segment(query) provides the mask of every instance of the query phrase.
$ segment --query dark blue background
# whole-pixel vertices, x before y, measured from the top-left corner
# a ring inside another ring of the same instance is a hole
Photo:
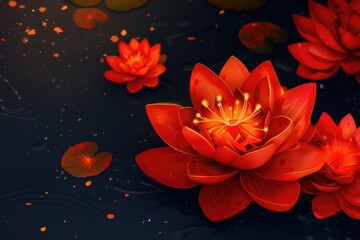
[[[203,216],[197,201],[198,188],[187,190],[174,190],[160,185],[147,178],[136,166],[134,156],[144,150],[165,145],[152,129],[145,112],[145,104],[157,102],[168,102],[189,105],[189,79],[193,65],[199,62],[205,64],[218,73],[225,62],[231,55],[237,56],[251,70],[267,58],[272,61],[282,84],[291,88],[307,81],[296,76],[295,72],[297,63],[288,52],[286,44],[302,41],[290,17],[293,13],[308,15],[307,0],[270,0],[259,10],[252,12],[219,14],[219,10],[202,0],[152,0],[144,7],[125,13],[110,12],[103,4],[99,7],[109,15],[109,22],[98,26],[93,30],[82,30],[73,23],[72,14],[78,8],[65,1],[23,0],[18,3],[27,5],[25,9],[9,8],[7,0],[0,0],[0,38],[5,38],[6,42],[0,41],[0,74],[7,79],[18,92],[20,100],[4,79],[0,79],[0,139],[0,239],[8,240],[129,239],[186,239],[190,240],[235,239],[360,239],[360,229],[358,223],[341,212],[328,220],[316,221],[311,212],[311,196],[302,196],[294,209],[286,213],[276,213],[265,210],[254,203],[240,215],[223,223],[211,223]],[[102,73],[110,67],[99,61],[103,54],[117,55],[117,43],[113,43],[108,39],[113,35],[119,36],[121,41],[129,42],[132,37],[148,38],[150,44],[161,43],[163,53],[167,54],[167,70],[160,78],[160,85],[154,89],[145,89],[134,95],[128,93],[123,85],[116,85],[104,80]],[[324,110],[338,122],[346,113],[351,113],[359,124],[359,88],[354,76],[347,76],[341,71],[327,80],[316,83],[318,92],[313,117],[314,122]],[[97,177],[80,180],[62,172],[60,159],[68,147],[83,141],[93,141],[99,144],[99,150],[112,152],[114,157],[109,169]],[[242,46],[237,36],[240,26],[253,21],[270,21],[283,27],[288,34],[288,43],[276,46],[273,53],[263,55],[251,52]],[[37,29],[36,36],[27,36],[24,30],[28,27]],[[58,35],[51,29],[60,26],[65,31]],[[43,5],[48,9],[45,13],[39,13],[37,9]],[[109,213],[115,214],[115,219],[110,220],[105,217]],[[63,4],[69,5],[69,10],[59,11]],[[127,29],[126,37],[120,37],[121,29]],[[41,21],[47,21],[47,28],[41,27]],[[93,181],[90,187],[84,186],[87,180]],[[187,36],[196,36],[196,40],[188,41]],[[46,232],[39,232],[42,225],[47,227]],[[55,52],[61,53],[57,59],[52,56]],[[28,43],[23,43],[23,37],[28,38]],[[32,206],[26,206],[25,202],[31,202]],[[149,31],[151,25],[156,31]],[[127,198],[123,193],[131,193]]]

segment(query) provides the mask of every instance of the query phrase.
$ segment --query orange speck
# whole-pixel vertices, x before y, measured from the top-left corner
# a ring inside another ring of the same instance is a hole
[[[101,63],[105,62],[104,58],[101,57],[100,59],[100,63]]]
[[[8,3],[9,6],[12,7],[16,7],[17,6],[17,2],[12,0],[10,0]]]
[[[68,9],[68,6],[67,5],[63,5],[61,8],[62,11],[64,11]]]
[[[190,36],[186,38],[188,39],[187,40],[191,41],[196,40],[196,37],[194,36]]]
[[[48,229],[44,226],[40,228],[41,233],[42,232],[44,232]]]
[[[89,181],[85,182],[85,186],[89,187],[89,185],[90,187],[92,183],[89,179]]]
[[[6,38],[1,38],[0,41],[2,42],[6,42]]]
[[[113,43],[114,41],[114,43],[119,41],[119,39],[116,35],[112,35],[110,39]]]
[[[26,29],[25,32],[29,35],[36,35],[36,30],[34,29]]]
[[[31,206],[33,204],[30,202],[26,202],[25,205],[27,206]]]
[[[61,55],[59,53],[55,53],[52,55],[56,58],[57,58]]]
[[[44,13],[42,12],[46,12],[46,8],[45,7],[41,7],[37,10],[39,10],[39,12]]]
[[[63,30],[59,27],[54,27],[53,30],[58,34],[63,32]]]
[[[221,15],[225,13],[225,10],[220,10],[219,13],[219,15]]]
[[[109,181],[112,181],[113,180],[110,176],[109,179]]]
[[[46,195],[48,195],[50,193],[46,191],[46,192],[43,193]]]
[[[46,22],[42,22],[42,26],[45,27],[47,27],[47,23]]]
[[[150,28],[150,31],[154,31],[155,29],[152,25]]]
[[[104,53],[103,56],[104,57],[108,56],[108,54]]]
[[[124,195],[126,198],[130,196],[130,194],[126,193]]]
[[[108,215],[107,213],[107,218],[111,220],[115,218],[115,215],[111,213],[109,213]]]
[[[24,5],[19,5],[18,7],[21,9],[25,9],[27,7]]]
[[[127,35],[127,31],[124,29],[123,29],[120,34],[122,35],[120,36],[126,36]]]
[[[82,121],[82,118],[78,118],[77,121],[78,122]]]
[[[55,46],[56,43],[55,42],[51,42],[51,45],[54,46]]]

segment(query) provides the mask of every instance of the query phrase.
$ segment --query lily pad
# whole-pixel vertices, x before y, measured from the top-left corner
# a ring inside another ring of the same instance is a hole
[[[101,3],[104,0],[71,0],[72,3],[78,6],[83,7],[92,7],[97,5]]]
[[[81,28],[86,29],[92,29],[96,27],[96,23],[105,23],[108,19],[108,15],[104,12],[97,8],[80,8],[75,11],[73,15],[73,19],[76,25]]]
[[[114,11],[128,11],[133,9],[138,8],[144,5],[149,1],[147,0],[105,0],[105,3],[106,7]]]

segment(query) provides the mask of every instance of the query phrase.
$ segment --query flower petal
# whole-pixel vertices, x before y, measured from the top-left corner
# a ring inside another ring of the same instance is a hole
[[[263,207],[269,210],[278,212],[282,212],[290,210],[296,203],[298,199],[300,192],[300,186],[297,181],[291,182],[284,182],[272,180],[267,180],[263,178],[258,175],[253,171],[243,171],[240,175],[242,184],[244,188],[248,193],[253,200]]]
[[[274,96],[270,98],[276,100],[281,94],[282,93],[282,89],[279,81],[273,66],[270,61],[264,61],[254,69],[246,79],[241,87],[241,91],[244,93],[248,93],[250,97],[250,99],[254,99],[255,90],[260,81],[264,78],[268,78],[270,88],[274,95]]]
[[[267,146],[274,143],[278,147],[284,142],[291,133],[293,128],[292,127],[292,120],[289,118],[285,116],[277,116],[273,118],[272,118],[269,126],[269,130],[264,141],[265,142],[264,146]]]
[[[194,149],[201,155],[208,158],[212,158],[214,154],[214,148],[212,144],[205,138],[200,134],[192,129],[188,127],[183,127],[182,132],[185,138]]]
[[[124,42],[120,41],[118,47],[119,53],[121,57],[127,57],[127,56],[132,54],[132,50],[133,51],[129,45]],[[132,39],[131,41],[136,40],[134,41],[138,41],[136,39]]]
[[[336,61],[340,61],[345,58],[347,54],[337,52],[326,46],[325,44],[321,43],[310,43],[308,46],[308,51],[312,56],[320,61],[327,61],[331,62]]]
[[[349,75],[353,75],[359,72],[360,72],[360,57],[349,55],[347,58],[340,62],[340,65],[345,73]]]
[[[157,64],[159,62],[161,49],[161,45],[159,44],[155,44],[155,45],[151,47],[148,57],[149,57],[147,66],[150,68],[151,68]]]
[[[237,169],[231,168],[212,162],[194,161],[190,161],[187,167],[187,170],[188,178],[193,181],[202,183],[207,184],[212,184],[222,182],[230,178],[235,175],[238,171]]]
[[[108,56],[104,59],[106,59],[106,61],[110,67],[114,70],[118,72],[123,72],[123,71],[119,64],[120,63],[122,58],[117,56]]]
[[[315,132],[316,132],[312,141],[315,142],[322,143],[324,138],[339,138],[341,135],[341,131],[330,116],[325,112],[323,113],[322,113],[317,124],[316,123],[316,128]]]
[[[132,51],[134,51],[138,50],[139,46],[139,43],[137,39],[133,38],[132,38],[129,43],[129,46]],[[120,47],[119,50],[120,54],[121,53],[120,51]]]
[[[311,177],[306,177],[302,179],[300,179],[301,188],[301,192],[304,193],[315,195],[316,195],[323,192],[318,190],[313,186],[313,182],[311,181]]]
[[[303,143],[299,143],[291,148],[275,155],[264,165],[255,171],[261,176],[266,179],[278,180],[283,181],[294,181],[311,174],[321,169],[323,165],[325,160],[325,156],[316,148],[308,144]]]
[[[297,30],[302,37],[309,41],[313,43],[316,42],[321,42],[318,37],[312,22],[309,18],[299,15],[295,14],[291,16],[292,17]]]
[[[246,67],[240,60],[233,56],[231,56],[225,64],[222,69],[220,73],[219,77],[224,80],[230,89],[231,92],[235,92],[235,89],[240,89],[240,88],[245,80],[249,75],[250,74],[247,68]]]
[[[255,169],[263,165],[272,157],[275,152],[277,148],[276,144],[271,144],[267,146],[247,153],[241,156],[237,159],[229,164],[231,166],[239,169],[246,170]]]
[[[143,86],[139,81],[135,80],[132,81],[128,82],[127,82],[126,86],[127,90],[131,93],[136,93],[142,89],[143,87]]]
[[[359,220],[360,220],[360,208],[357,206],[355,206],[348,202],[340,193],[336,192],[335,195],[335,197],[342,211],[349,216],[354,219]]]
[[[165,73],[166,67],[164,65],[160,64],[157,64],[147,72],[143,77],[146,78],[153,78],[157,77],[163,73],[164,71]]]
[[[139,80],[138,81],[144,86],[151,88],[158,86],[159,82],[159,78],[157,77],[151,78],[147,78],[141,77],[137,79]]]
[[[145,37],[140,43],[138,47],[138,50],[144,55],[148,55],[148,52],[149,54],[151,48],[149,43],[147,39]]]
[[[340,194],[350,203],[355,206],[360,207],[360,175],[358,174],[355,180],[351,183],[344,185],[339,191]]]
[[[197,125],[196,124],[195,125],[193,121],[196,117],[196,115],[197,111],[191,107],[183,107],[178,110],[178,113],[182,126],[186,126],[191,128],[194,129],[198,129]]]
[[[150,149],[140,153],[135,157],[137,164],[140,168],[147,176],[156,181],[167,186],[175,188],[185,189],[194,187],[198,185],[198,183],[190,180],[187,175],[187,166],[190,161],[195,160],[199,160],[198,157],[184,154],[173,149],[169,147],[163,147],[161,148],[156,148]]]
[[[221,164],[226,165],[228,165],[239,157],[240,155],[236,152],[232,150],[225,146],[220,146],[215,149],[214,157],[215,160]]]
[[[348,1],[346,0],[328,0],[328,6],[331,11],[333,19],[337,19],[341,20],[339,21],[341,25],[343,28],[347,28],[350,14],[350,10]]]
[[[303,65],[311,69],[316,70],[328,70],[332,68],[337,65],[337,62],[323,61],[319,59],[315,58],[310,54],[308,49],[311,43],[307,42],[299,42],[301,43],[296,43],[288,45],[288,49],[294,58],[298,61]]]
[[[314,197],[312,201],[312,210],[315,217],[320,220],[328,218],[336,214],[340,211],[340,207],[337,202],[335,198],[335,194],[332,192],[328,193],[326,193],[320,194]]]
[[[203,185],[200,191],[199,196],[199,200],[200,206],[206,217],[211,221],[216,222],[223,221],[232,217],[238,214],[244,210],[249,206],[252,201],[249,196],[243,188],[240,182],[238,174],[223,182],[215,184],[207,185]]]
[[[317,2],[313,1],[308,1],[309,9],[310,16],[312,20],[316,19],[321,24],[329,29],[332,29],[334,24],[335,24],[333,18],[332,19],[330,9]]]
[[[232,103],[232,94],[229,88],[223,80],[218,77],[215,73],[205,66],[201,64],[196,64],[192,72],[190,83],[190,90],[191,98],[193,105],[195,109],[200,110],[203,100],[207,101],[208,104],[211,109],[214,109],[215,105],[215,97],[220,96],[228,103]]]
[[[313,83],[309,83],[307,84],[303,84],[292,89],[284,93],[275,103],[274,111],[273,116],[287,116],[293,121],[292,132],[287,139],[283,144],[278,151],[286,150],[297,142],[302,136],[305,132],[307,128],[310,123],[310,117],[314,106],[316,94],[316,85]]]
[[[326,79],[334,75],[339,69],[340,65],[337,65],[330,69],[322,71],[318,70],[315,70],[307,67],[302,64],[300,64],[297,69],[296,74],[301,77],[306,79],[313,80],[321,80]]]
[[[347,139],[351,137],[356,130],[356,124],[351,114],[347,114],[347,115],[343,117],[338,126],[342,132],[342,135],[343,139]]]
[[[173,148],[179,151],[190,154],[196,154],[192,147],[185,138],[182,133],[182,129],[183,127],[180,121],[178,113],[179,109],[183,107],[173,104],[150,104],[146,106],[147,114],[152,125],[157,133],[164,142]]]
[[[104,72],[104,77],[108,80],[112,82],[120,84],[125,82],[134,80],[137,77],[129,75],[125,73],[112,70],[107,70],[109,71]]]

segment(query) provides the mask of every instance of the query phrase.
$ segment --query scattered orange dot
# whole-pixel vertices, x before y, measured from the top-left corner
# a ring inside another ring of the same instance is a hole
[[[45,27],[47,27],[47,23],[46,22],[42,22],[42,26]]]
[[[115,218],[115,215],[111,213],[109,213],[108,215],[107,213],[107,218],[111,220]]]
[[[126,193],[124,195],[126,198],[130,196],[130,194]]]
[[[26,29],[25,32],[29,35],[36,35],[36,30],[34,29]]]
[[[43,193],[46,195],[48,195],[50,193],[46,191],[46,192]]]
[[[18,7],[21,9],[25,9],[27,7],[24,5],[19,5]]]
[[[54,27],[53,30],[58,34],[63,32],[63,30],[59,27]]]
[[[1,38],[0,41],[2,42],[6,42],[6,38]]]
[[[105,62],[104,58],[101,57],[100,59],[100,63],[101,63]]]
[[[190,36],[186,38],[188,39],[187,40],[191,41],[196,40],[196,37],[194,36]]]
[[[113,43],[114,41],[114,43],[119,41],[119,39],[116,35],[112,35],[110,39]]]
[[[27,206],[31,206],[33,204],[30,202],[26,202],[25,205]]]
[[[126,36],[127,35],[127,31],[124,29],[123,29],[120,34],[122,35],[120,36]]]
[[[54,46],[55,46],[56,43],[55,42],[51,42],[51,45]]]
[[[225,10],[220,10],[219,13],[219,15],[221,15],[225,13]]]
[[[110,176],[109,179],[109,181],[112,181],[113,180]]]
[[[42,232],[44,232],[48,229],[44,226],[40,228],[41,233]]]
[[[104,53],[103,56],[104,57],[108,56],[108,54]]]
[[[42,12],[46,12],[46,8],[45,7],[41,7],[37,10],[39,10],[39,12],[44,13]]]
[[[60,54],[59,53],[55,53],[52,55],[56,58],[58,58]]]
[[[9,6],[12,7],[16,7],[17,6],[17,2],[12,0],[10,0],[8,3]]]
[[[85,182],[85,186],[89,187],[89,185],[90,187],[92,183],[89,179],[89,181]]]
[[[61,8],[62,11],[64,11],[68,9],[68,6],[67,5],[63,5]]]
[[[155,29],[152,25],[150,28],[150,31],[154,31]]]

